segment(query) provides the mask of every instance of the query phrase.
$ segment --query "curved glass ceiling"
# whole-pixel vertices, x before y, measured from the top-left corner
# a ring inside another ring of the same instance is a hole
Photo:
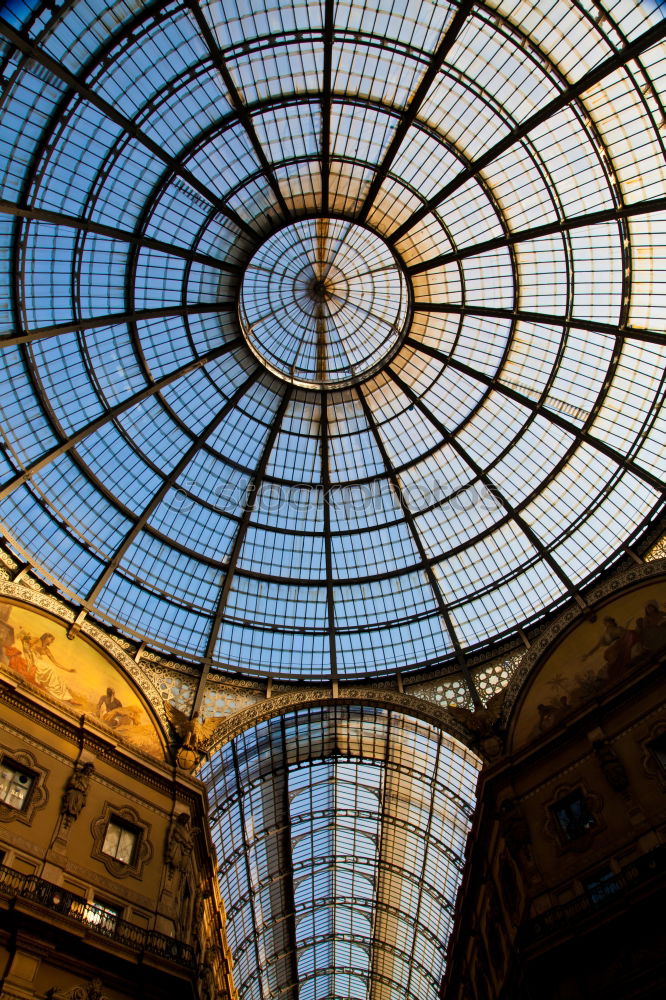
[[[221,894],[227,902],[227,932],[234,963],[234,981],[241,1000],[268,1000],[269,996],[309,1000],[437,1000],[467,836],[471,823],[479,761],[453,738],[416,719],[378,709],[338,706],[297,711],[258,725],[218,751],[199,773],[208,787],[213,840],[217,849]]]
[[[654,523],[663,502],[666,193],[664,92],[666,24],[661,3],[498,0],[486,3],[391,0],[107,2],[72,0],[58,9],[14,0],[0,4],[3,136],[0,205],[3,287],[0,503],[6,534],[27,561],[83,609],[160,649],[232,670],[291,678],[359,677],[449,662],[513,632],[573,597]]]
[[[293,384],[322,389],[365,379],[371,370],[378,368],[395,349],[408,324],[409,286],[387,244],[376,233],[348,221],[321,218],[296,222],[278,231],[261,246],[245,270],[240,290],[239,309],[241,328],[250,347],[271,370]]]

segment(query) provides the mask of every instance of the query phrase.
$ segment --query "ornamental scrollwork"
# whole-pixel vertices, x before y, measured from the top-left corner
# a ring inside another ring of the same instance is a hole
[[[50,1000],[111,1000],[103,991],[102,982],[99,978],[93,978],[91,982],[85,985],[78,985],[68,990],[61,990],[56,987],[52,987],[46,991],[46,997]]]

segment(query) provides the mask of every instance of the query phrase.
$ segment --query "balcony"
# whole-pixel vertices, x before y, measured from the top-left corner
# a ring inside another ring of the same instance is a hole
[[[108,907],[97,905],[58,886],[34,875],[24,875],[0,864],[0,894],[10,899],[23,899],[36,903],[52,912],[62,915],[83,925],[91,932],[113,940],[136,952],[145,952],[159,957],[189,969],[196,968],[195,952],[191,946],[155,931],[149,931],[121,919]]]
[[[552,908],[527,923],[520,932],[520,942],[524,947],[536,943],[552,934],[571,929],[580,921],[607,908],[610,910],[615,904],[626,905],[627,895],[663,875],[665,870],[666,850],[665,846],[660,846],[636,860],[609,879],[599,881],[585,893],[568,902]]]

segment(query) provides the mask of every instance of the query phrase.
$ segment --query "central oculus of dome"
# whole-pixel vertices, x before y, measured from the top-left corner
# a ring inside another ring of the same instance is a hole
[[[313,388],[332,388],[362,380],[388,360],[399,346],[410,319],[410,285],[394,254],[382,238],[364,226],[336,218],[301,220],[285,226],[268,238],[251,259],[244,274],[239,297],[240,326],[252,351],[273,373],[297,385]]]

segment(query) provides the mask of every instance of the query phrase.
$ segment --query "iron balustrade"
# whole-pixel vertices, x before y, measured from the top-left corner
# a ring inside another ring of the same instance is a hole
[[[589,886],[586,892],[567,902],[554,907],[530,921],[524,927],[520,936],[523,945],[529,945],[541,940],[547,936],[571,925],[574,921],[581,919],[622,898],[623,894],[663,874],[666,849],[660,846],[632,862],[619,872],[613,874],[604,885],[595,890]]]
[[[145,951],[191,969],[196,966],[195,952],[191,946],[157,931],[144,929],[122,919],[111,907],[93,903],[63,888],[34,875],[26,875],[0,864],[0,893],[9,897],[27,899],[84,925],[92,932],[114,940],[136,951]]]

